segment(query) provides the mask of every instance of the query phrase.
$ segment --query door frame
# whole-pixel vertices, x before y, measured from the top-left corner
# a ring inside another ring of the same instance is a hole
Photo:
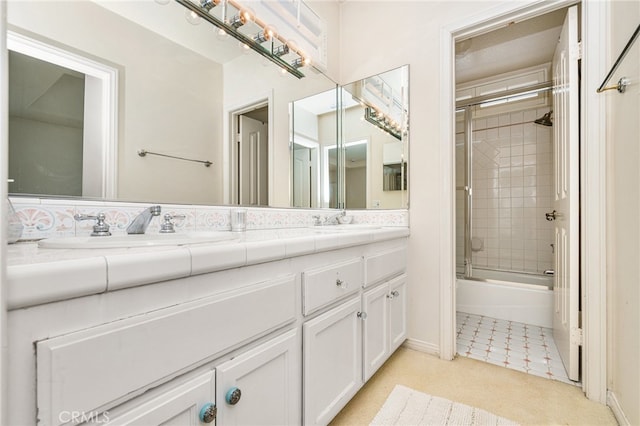
[[[268,109],[268,170],[273,170],[273,135],[273,122],[274,118],[273,107],[273,89],[267,92],[226,107],[224,115],[225,119],[223,125],[223,138],[226,142],[222,144],[223,151],[222,155],[223,181],[223,202],[226,204],[238,204],[238,184],[235,178],[237,175],[237,163],[238,157],[236,139],[238,117],[252,110],[266,106]],[[271,205],[273,193],[273,173],[270,172],[268,182],[268,205]]]
[[[601,78],[606,74],[607,58],[607,43],[609,8],[606,2],[581,2],[581,9],[581,22],[583,30],[581,40],[583,54],[582,65],[581,98],[580,184],[581,194],[580,255],[583,343],[581,356],[582,368],[582,388],[588,398],[604,404],[606,400],[606,222],[605,210],[606,171],[605,122],[605,99],[596,93]],[[507,2],[478,14],[442,27],[440,31],[440,121],[444,127],[443,143],[440,150],[440,160],[448,172],[442,175],[441,202],[440,229],[440,252],[443,253],[440,272],[440,358],[450,360],[455,356],[456,305],[455,242],[455,96],[455,40],[492,31],[511,22],[544,14],[557,9],[580,3],[574,0],[562,0],[555,2],[540,2],[532,0],[525,4]]]

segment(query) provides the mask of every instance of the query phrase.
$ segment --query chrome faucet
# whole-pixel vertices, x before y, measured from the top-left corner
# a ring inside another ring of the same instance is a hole
[[[346,216],[346,212],[345,210],[341,210],[341,211],[335,214],[326,216],[322,219],[321,216],[317,215],[312,216],[314,220],[314,225],[318,225],[322,226],[326,225],[337,224],[339,219],[337,218]]]
[[[154,216],[159,216],[161,212],[161,206],[157,205],[148,208],[141,212],[131,223],[127,228],[127,234],[144,234],[151,221]]]

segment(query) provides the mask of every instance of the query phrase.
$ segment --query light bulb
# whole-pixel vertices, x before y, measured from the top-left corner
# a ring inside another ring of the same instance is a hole
[[[240,13],[241,16],[244,21],[244,23],[250,22],[254,22],[255,18],[255,14],[251,8],[244,8]]]
[[[225,41],[228,37],[228,35],[226,31],[224,29],[220,28],[219,28],[216,33],[216,37],[221,41]]]
[[[243,42],[239,42],[239,47],[244,54],[248,53],[251,49],[251,48],[248,44]]]
[[[185,12],[185,18],[190,24],[194,25],[198,25],[201,23],[201,19],[199,15],[195,12],[187,9]]]
[[[253,11],[252,13],[251,9],[246,8],[239,11],[239,13],[233,17],[229,23],[232,27],[236,29],[244,25],[248,22],[252,22],[254,19]]]

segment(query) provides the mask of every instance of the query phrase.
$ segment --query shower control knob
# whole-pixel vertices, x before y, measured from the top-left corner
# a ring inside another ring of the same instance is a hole
[[[547,221],[551,221],[556,220],[556,219],[558,215],[556,210],[553,210],[553,211],[549,213],[545,213],[545,216]]]

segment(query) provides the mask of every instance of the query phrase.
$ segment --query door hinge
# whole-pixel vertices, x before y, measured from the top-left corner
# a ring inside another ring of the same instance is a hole
[[[577,42],[572,48],[570,53],[573,60],[578,60],[582,59],[582,42]]]
[[[573,328],[571,329],[570,338],[570,343],[573,345],[582,346],[583,344],[583,330],[580,328]]]

